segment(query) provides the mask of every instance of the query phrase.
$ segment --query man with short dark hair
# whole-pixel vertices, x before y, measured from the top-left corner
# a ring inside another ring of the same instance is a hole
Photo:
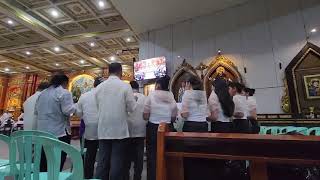
[[[48,88],[49,84],[48,82],[43,82],[41,83],[40,83],[35,94],[34,94],[28,98],[26,100],[23,104],[24,113],[22,119],[23,117],[24,125],[24,130],[36,130],[36,119],[34,115],[36,102],[39,96],[44,89]]]
[[[83,142],[87,150],[85,157],[84,164],[84,173],[85,179],[91,179],[93,178],[94,166],[99,142],[98,141],[98,132],[97,134],[98,126],[98,110],[96,104],[95,93],[96,87],[104,80],[100,77],[97,77],[94,82],[94,88],[87,92],[81,95],[77,104],[77,115],[82,118],[85,125],[85,129],[84,134],[85,142]]]
[[[129,132],[130,136],[128,146],[128,159],[126,180],[129,180],[129,173],[131,166],[132,161],[134,164],[134,176],[133,180],[141,180],[141,176],[143,168],[144,148],[144,142],[146,134],[146,127],[147,121],[144,120],[143,117],[144,106],[146,97],[143,94],[139,93],[139,84],[135,81],[131,81],[130,84],[133,90],[136,101],[136,107],[134,112],[130,113],[129,114],[128,120]]]
[[[98,122],[98,129],[99,147],[98,162],[96,178],[104,180],[123,180],[126,168],[125,168],[127,144],[129,136],[128,123],[128,113],[132,113],[135,109],[136,103],[131,87],[126,83],[121,80],[122,74],[122,68],[120,63],[113,63],[109,65],[109,78],[97,87],[95,96],[98,108],[99,119]]]

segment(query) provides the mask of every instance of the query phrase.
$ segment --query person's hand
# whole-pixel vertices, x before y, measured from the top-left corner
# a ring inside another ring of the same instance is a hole
[[[191,90],[191,86],[190,82],[186,82],[185,86],[185,90]]]
[[[234,117],[237,118],[243,118],[244,117],[244,113],[240,112],[236,112],[235,114],[234,112]]]

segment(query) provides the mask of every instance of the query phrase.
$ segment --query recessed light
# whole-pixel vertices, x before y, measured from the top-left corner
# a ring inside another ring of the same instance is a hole
[[[80,63],[83,64],[86,62],[84,60],[80,60]]]
[[[9,19],[7,22],[8,24],[13,25],[13,21]]]
[[[27,69],[30,69],[30,67],[28,66],[24,67]]]
[[[28,55],[31,55],[31,52],[29,51],[24,52]]]
[[[315,28],[310,31],[313,33],[317,32],[317,29]]]
[[[219,53],[223,52],[219,49],[218,52]]]
[[[181,56],[177,56],[177,58],[181,58]]]
[[[55,66],[60,66],[60,64],[56,63]]]
[[[105,5],[105,3],[101,0],[99,1],[98,2],[99,7],[103,8]]]
[[[54,51],[59,52],[60,51],[60,47],[56,46],[58,47],[54,47]]]
[[[90,44],[91,47],[94,47],[95,45],[94,41],[93,43],[92,41]]]
[[[127,38],[126,40],[127,42],[131,42],[132,39],[131,38]]]
[[[116,59],[116,57],[115,56],[111,56],[110,59],[111,61],[115,61]]]
[[[3,69],[7,72],[11,70],[8,68]]]
[[[56,9],[52,9],[50,13],[53,17],[57,18],[59,15],[58,11]]]

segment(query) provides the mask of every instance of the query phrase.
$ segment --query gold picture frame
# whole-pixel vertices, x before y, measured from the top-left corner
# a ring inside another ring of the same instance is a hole
[[[320,99],[320,74],[315,74],[317,75],[310,75],[304,76],[304,83],[306,94],[307,99]]]

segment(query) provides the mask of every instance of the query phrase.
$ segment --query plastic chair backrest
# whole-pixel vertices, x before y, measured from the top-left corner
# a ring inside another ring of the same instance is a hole
[[[320,127],[314,127],[310,128],[306,131],[306,135],[312,135],[313,130],[314,131],[314,135],[316,135],[316,136],[320,135]]]
[[[20,164],[19,173],[19,178],[26,180],[39,180],[40,161],[41,155],[41,149],[43,148],[45,152],[47,160],[48,174],[47,173],[48,180],[58,180],[60,172],[61,152],[65,152],[71,159],[73,163],[73,169],[71,174],[67,179],[76,180],[83,180],[83,167],[82,158],[80,152],[74,147],[70,145],[55,139],[42,136],[36,136],[17,136],[11,138],[11,147],[17,147],[19,156],[18,159],[18,163]],[[11,157],[16,163],[16,156]],[[34,155],[34,159],[32,161],[32,155]],[[12,154],[16,154],[15,150]],[[35,151],[32,153],[32,149]]]
[[[5,135],[0,134],[0,141],[1,141],[5,142],[9,147],[10,141],[10,137],[9,137]]]
[[[11,135],[11,137],[24,136],[32,136],[30,135],[38,136],[42,136],[51,138],[56,139],[58,138],[54,135],[50,133],[42,131],[32,130],[21,130],[19,131],[14,131]]]
[[[308,128],[306,127],[296,127],[295,131],[304,135],[307,135]]]

